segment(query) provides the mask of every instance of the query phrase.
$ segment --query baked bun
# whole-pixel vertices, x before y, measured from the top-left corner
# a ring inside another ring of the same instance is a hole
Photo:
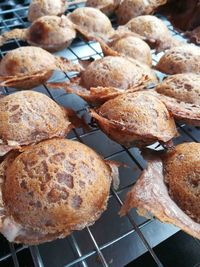
[[[167,155],[164,155],[160,158],[157,154],[156,156],[148,155],[148,167],[142,174],[132,189],[128,194],[121,211],[121,216],[128,212],[132,208],[137,208],[139,213],[144,216],[150,212],[161,221],[171,223],[180,228],[184,231],[193,236],[200,239],[200,225],[199,188],[200,158],[200,144],[196,143],[186,143],[176,146],[174,150],[168,152]]]
[[[19,39],[26,41],[31,45],[38,46],[44,49],[52,52],[57,51],[69,46],[74,38],[76,37],[76,32],[72,23],[63,15],[62,17],[54,16],[44,16],[39,18],[33,22],[29,28],[25,29],[16,29],[3,33],[0,37],[0,45],[3,45],[6,41],[14,38]]]
[[[180,41],[179,41],[172,37],[171,33],[170,32],[167,27],[162,20],[154,16],[150,15],[142,15],[144,16],[139,16],[132,19],[126,24],[124,26],[120,26],[117,30],[128,30],[130,31],[138,34],[143,38],[150,44],[152,48],[156,48],[157,52],[179,45],[180,45]]]
[[[196,46],[189,44],[185,45],[172,48],[165,53],[160,59],[156,66],[156,69],[164,73],[170,74],[187,73],[191,72],[194,73],[200,73],[200,48]]]
[[[120,3],[121,0],[87,0],[86,2],[86,6],[96,8],[100,10],[102,12],[109,16],[110,15],[112,15]]]
[[[64,137],[73,127],[69,119],[68,110],[60,106],[55,102],[45,95],[41,93],[32,91],[21,91],[9,95],[2,98],[0,98],[0,154],[1,156],[10,150],[17,146],[26,145],[38,142],[42,140],[47,139],[54,137]]]
[[[107,55],[113,56],[117,55],[132,58],[137,60],[142,63],[147,65],[150,66],[152,65],[152,60],[151,51],[149,45],[136,35],[130,32],[129,33],[121,31],[117,32],[114,35],[110,37],[109,41],[106,43],[100,42],[101,47],[103,51],[104,55],[109,56]]]
[[[41,17],[48,15],[59,15],[63,14],[66,10],[68,6],[68,2],[64,0],[32,0],[29,7],[28,14],[28,19],[31,23],[32,22]]]
[[[74,24],[76,28],[82,35],[88,39],[92,39],[96,37],[106,38],[111,34],[112,34],[114,30],[113,31],[112,25],[110,21],[106,15],[99,10],[91,7],[83,7],[75,9],[72,13],[71,12],[68,16],[68,17]]]
[[[57,238],[63,238],[75,230],[80,230],[89,225],[93,224],[100,216],[102,212],[106,209],[112,177],[112,170],[109,164],[104,161],[101,157],[88,147],[78,142],[64,139],[52,139],[41,143],[29,148],[15,158],[6,171],[4,163],[4,182],[2,186],[4,209],[0,222],[0,230],[9,241],[27,244],[37,244],[53,240]]]
[[[118,10],[117,11],[117,19],[119,24],[124,24],[126,23],[133,18],[136,17],[143,15],[147,15],[153,13],[159,6],[163,5],[168,1],[166,0],[152,0],[148,1],[144,0],[123,0],[119,6]]]
[[[126,94],[121,95],[113,99],[106,102],[99,108],[95,111],[91,109],[91,114],[96,120],[101,130],[105,133],[112,139],[120,144],[124,145],[127,147],[134,145],[141,147],[142,146],[149,145],[157,141],[160,141],[165,143],[170,141],[177,133],[176,127],[173,119],[170,115],[165,106],[160,100],[146,91],[141,91],[143,92],[138,92]]]
[[[69,60],[59,57],[54,56],[45,50],[39,47],[28,46],[26,47],[22,47],[9,51],[2,59],[0,63],[0,80],[4,82],[0,83],[1,86],[10,86],[15,87],[19,89],[27,89],[32,88],[39,85],[47,80],[52,74],[53,70],[70,71],[81,71],[81,66],[73,64]]]
[[[79,77],[72,78],[69,83],[64,82],[56,83],[48,83],[48,86],[55,88],[65,88],[67,92],[76,94],[80,96],[85,100],[92,103],[101,103],[120,94],[124,93],[124,91],[135,91],[143,89],[146,85],[154,83],[154,84],[158,82],[155,72],[146,65],[139,62],[140,61],[119,56],[108,56],[96,60],[92,62],[88,62],[88,64],[84,71],[82,71]]]

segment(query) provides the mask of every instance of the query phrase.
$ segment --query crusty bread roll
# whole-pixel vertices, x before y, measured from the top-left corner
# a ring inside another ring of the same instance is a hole
[[[39,18],[32,23],[29,28],[25,29],[16,29],[3,33],[0,37],[0,45],[3,45],[7,41],[14,38],[26,41],[31,45],[38,46],[44,49],[52,52],[60,50],[69,46],[74,38],[76,37],[76,32],[72,23],[64,15],[60,17],[51,15],[53,16],[44,16]]]
[[[169,76],[166,79],[156,86],[156,90],[159,94],[158,96],[160,100],[164,103],[175,119],[180,120],[191,125],[200,126],[200,74],[190,73],[184,73],[180,74],[177,74]]]
[[[138,16],[152,14],[159,6],[163,5],[168,1],[164,0],[148,0],[150,1],[142,0],[122,0],[117,11],[117,19],[119,24],[124,24],[126,23],[133,18]]]
[[[3,195],[3,203],[0,203],[2,209],[0,220],[0,232],[10,241],[28,244],[37,244],[58,238],[62,238],[68,235],[75,230],[80,230],[89,225],[93,224],[100,216],[106,208],[113,173],[117,174],[116,167],[112,167],[90,148],[78,142],[64,139],[52,139],[30,147],[14,158],[9,155],[1,165],[1,176],[3,180],[1,187]],[[9,168],[7,168],[8,164],[9,159]]]
[[[200,48],[197,46],[189,44],[185,45],[174,47],[167,51],[160,59],[156,66],[156,69],[164,73],[168,74],[189,73],[200,73]]]
[[[153,65],[152,64],[152,60],[151,51],[149,45],[145,42],[139,37],[137,35],[130,32],[116,31],[110,38],[106,43],[100,40],[100,44],[103,51],[104,55],[109,56],[117,56],[115,55],[123,56],[135,59],[149,66]]]
[[[116,9],[121,1],[122,0],[87,0],[86,2],[86,6],[96,8],[100,10],[104,13],[109,16],[109,15],[113,14]]]
[[[80,96],[85,100],[94,104],[103,102],[120,94],[124,93],[124,91],[136,91],[142,89],[149,84],[155,84],[158,82],[157,77],[154,71],[146,65],[136,60],[120,56],[108,56],[96,60],[92,62],[82,61],[86,66],[85,70],[81,72],[79,77],[72,78],[69,82],[48,83],[48,86],[55,88],[65,88],[67,92],[76,94]]]
[[[184,231],[200,240],[200,226],[199,187],[200,159],[200,143],[185,143],[176,146],[174,150],[168,152],[167,155],[148,155],[147,159],[148,161],[148,167],[143,172],[132,189],[127,195],[125,202],[120,212],[121,216],[128,212],[132,208],[137,208],[140,215],[147,216],[150,212],[161,221],[171,223],[180,228]]]
[[[113,31],[112,25],[110,21],[106,15],[99,10],[91,7],[82,7],[75,9],[73,12],[68,15],[68,17],[74,24],[76,28],[82,35],[88,39],[95,39],[95,37],[106,38],[113,33],[114,29]]]
[[[167,27],[162,20],[154,16],[150,15],[142,15],[144,16],[139,16],[132,19],[126,24],[124,26],[120,26],[119,25],[118,30],[128,30],[139,35],[150,44],[152,48],[155,48],[157,52],[165,50],[175,46],[180,45],[180,41],[176,40],[178,39],[173,38],[170,32]]]
[[[95,111],[91,109],[91,115],[95,118],[103,132],[104,132],[112,139],[119,143],[128,147],[132,145],[141,146],[148,145],[153,143],[157,141],[165,142],[169,142],[177,133],[176,127],[173,119],[170,115],[165,106],[160,100],[146,91],[137,92],[121,95],[104,103],[102,106]]]
[[[14,49],[10,51],[4,56],[0,62],[0,81],[4,81],[0,83],[1,86],[11,86],[20,89],[27,89],[32,88],[39,85],[47,80],[52,74],[53,70],[72,71],[80,71],[81,69],[80,65],[76,64],[72,64],[72,62],[66,59],[59,57],[54,56],[45,50],[39,47],[29,46]]]
[[[59,15],[63,14],[66,10],[68,6],[68,2],[64,0],[32,0],[29,7],[28,14],[28,20],[31,22],[41,17],[48,15]]]
[[[60,106],[55,102],[45,95],[41,93],[32,91],[21,91],[9,95],[2,98],[0,98],[0,154],[1,156],[10,150],[16,148],[16,146],[20,146],[38,142],[42,140],[47,139],[54,137],[64,137],[71,130],[73,126],[70,121],[69,114],[68,110]]]

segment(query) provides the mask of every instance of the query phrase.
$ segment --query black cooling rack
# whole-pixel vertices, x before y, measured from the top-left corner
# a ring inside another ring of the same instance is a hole
[[[118,214],[126,194],[130,189],[146,165],[139,152],[136,148],[127,149],[117,144],[104,135],[95,125],[92,125],[92,130],[88,133],[83,133],[81,129],[74,130],[70,135],[70,138],[77,140],[93,148],[105,158],[124,162],[128,164],[131,168],[120,168],[120,177],[121,183],[118,191],[111,190],[108,208],[101,218],[92,226],[78,232],[75,232],[68,237],[64,239],[37,246],[29,246],[17,245],[7,242],[4,237],[0,235],[0,266],[29,267],[62,267],[79,266],[84,267],[107,266],[122,267],[146,252],[151,256],[154,261],[156,266],[162,267],[164,265],[154,252],[153,247],[180,230],[173,226],[161,223],[153,218],[148,220],[137,215],[136,211],[132,210],[127,216],[120,218]],[[23,28],[29,25],[27,18],[28,1],[5,1],[0,3],[0,30],[1,32],[10,30],[14,28]],[[76,38],[70,47],[58,53],[56,53],[74,61],[91,57],[95,59],[99,58],[103,56],[99,44],[92,42],[86,42],[80,38]],[[43,85],[34,89],[35,90],[46,94],[58,103],[76,110],[78,114],[87,114],[87,103],[75,95],[67,94],[62,90],[53,90]],[[180,135],[174,142],[179,143],[187,141],[191,141],[200,142],[200,136],[198,128],[177,124]],[[18,47],[27,45],[27,43],[17,40],[13,40],[8,42],[1,48],[0,53],[1,58],[10,50]],[[51,80],[56,81],[64,80],[70,78],[64,73],[56,72]],[[175,37],[183,39],[181,35],[177,32],[165,18],[161,17]],[[14,93],[14,89],[5,87],[1,89],[4,94]],[[155,64],[163,53],[155,55],[155,51],[152,50],[153,61]],[[67,12],[70,12],[79,6],[72,4]],[[157,150],[161,148],[157,142],[153,147]],[[115,25],[115,19],[111,20]]]

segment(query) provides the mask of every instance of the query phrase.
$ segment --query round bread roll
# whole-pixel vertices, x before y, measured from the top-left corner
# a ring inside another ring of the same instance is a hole
[[[136,17],[143,15],[147,15],[153,13],[159,6],[163,5],[168,1],[164,0],[149,0],[151,1],[143,0],[123,0],[119,6],[118,10],[117,11],[117,19],[119,24],[124,24],[126,23],[133,18]]]
[[[120,88],[125,90],[134,86],[137,84],[140,84],[144,76],[148,77],[147,79],[151,82],[157,82],[156,76],[153,70],[151,70],[148,66],[144,65],[136,60],[129,60],[124,57],[116,56],[109,56],[93,61],[81,74],[81,81],[82,85],[88,89],[92,87],[96,87],[100,86],[105,87],[113,87]]]
[[[87,0],[86,5],[86,6],[96,8],[100,10],[104,13],[109,16],[110,15],[114,12],[120,3],[121,0]]]
[[[45,16],[41,17],[34,21],[30,27],[26,29],[16,29],[3,33],[0,37],[0,45],[3,45],[7,41],[14,38],[26,41],[31,45],[42,47],[44,49],[52,52],[57,51],[69,46],[74,38],[76,37],[76,32],[72,23],[63,15],[62,17],[54,16]]]
[[[149,145],[157,141],[165,142],[169,142],[177,133],[176,127],[173,119],[170,115],[165,106],[160,100],[148,92],[142,91],[143,92],[138,92],[121,95],[104,103],[102,106],[95,111],[91,109],[91,114],[97,121],[102,131],[108,135],[112,139],[120,144],[124,145],[128,147],[132,145],[140,146]]]
[[[128,194],[120,213],[122,215],[126,214],[131,208],[137,208],[137,212],[141,215],[149,218],[150,212],[161,221],[173,224],[189,234],[199,239],[200,239],[200,213],[199,200],[200,196],[199,192],[200,156],[200,143],[184,143],[177,146],[166,154],[161,152],[144,154],[145,159],[147,159],[148,163],[147,168],[142,173],[136,183]]]
[[[156,69],[164,73],[170,74],[187,73],[200,73],[200,48],[197,46],[188,44],[186,45],[180,46],[172,48],[165,53],[160,59],[156,66]]]
[[[200,224],[200,209],[199,205],[200,197],[199,191],[200,179],[200,145],[196,143],[189,143],[191,144],[184,143],[176,147],[175,153],[171,153],[164,161],[164,167],[165,165],[164,172],[165,182],[167,183],[169,194],[179,207],[187,214],[193,219]]]
[[[47,139],[54,137],[62,137],[66,136],[68,132],[72,129],[72,125],[69,118],[68,111],[59,105],[44,94],[32,91],[21,91],[9,95],[2,98],[0,98],[0,154],[1,156],[6,152],[18,146],[25,145],[38,142],[42,140]]]
[[[59,15],[63,14],[66,10],[68,6],[68,2],[64,0],[32,0],[29,7],[28,14],[28,19],[31,23],[32,22],[41,17],[48,15]]]
[[[70,71],[80,71],[82,68],[77,64],[72,64],[72,62],[66,59],[59,57],[54,56],[45,50],[39,47],[29,46],[25,47],[21,47],[10,51],[4,56],[0,62],[0,81],[4,81],[0,83],[1,86],[11,86],[20,89],[27,89],[32,88],[41,84],[47,81],[51,77],[53,70]]]
[[[150,66],[152,65],[152,59],[150,47],[149,48],[148,44],[141,39],[139,37],[135,36],[131,33],[116,32],[110,39],[110,41],[106,44],[100,43],[103,51],[106,56],[111,55],[116,55],[116,51],[120,56],[129,57],[138,60],[138,61]]]
[[[128,30],[134,33],[136,33],[146,40],[151,46],[157,50],[157,52],[167,49],[168,49],[174,46],[180,45],[180,41],[179,41],[172,37],[171,33],[170,32],[167,27],[162,20],[154,16],[150,15],[142,15],[144,16],[139,16],[132,19],[125,25],[118,28],[118,30]]]
[[[106,15],[99,10],[91,7],[83,7],[75,9],[72,13],[71,12],[68,16],[68,17],[74,24],[77,30],[84,36],[89,39],[92,39],[96,37],[105,38],[106,38],[111,34],[112,34],[114,30],[113,31],[112,25],[110,21]]]
[[[29,148],[15,158],[6,170],[4,161],[4,182],[2,186],[4,209],[0,225],[0,230],[9,241],[28,244],[37,244],[59,238],[63,238],[75,230],[80,230],[89,225],[93,224],[100,216],[106,208],[108,199],[112,176],[112,169],[108,163],[104,161],[101,157],[88,147],[78,142],[62,139],[52,139],[41,143]]]

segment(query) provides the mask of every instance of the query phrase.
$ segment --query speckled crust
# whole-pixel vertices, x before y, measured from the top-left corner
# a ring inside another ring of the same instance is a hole
[[[200,144],[196,143],[185,143],[175,147],[174,151],[168,153],[167,157],[163,157],[163,159],[156,157],[152,157],[148,159],[148,166],[139,178],[132,190],[128,193],[124,204],[120,212],[121,216],[125,214],[132,208],[137,208],[139,214],[145,216],[150,212],[161,221],[173,224],[189,234],[199,239],[200,239],[200,226],[199,222],[200,220],[199,197],[199,187],[200,160]],[[165,183],[166,180],[167,186]]]
[[[27,89],[32,88],[44,82],[52,75],[52,71],[54,70],[69,71],[73,70],[78,71],[82,70],[81,66],[77,64],[72,64],[72,62],[66,59],[59,57],[54,56],[45,50],[39,47],[28,46],[26,47],[22,47],[9,51],[3,58],[0,63],[0,81],[2,81],[0,85],[5,86],[10,86],[15,87],[19,89]]]
[[[186,45],[180,46],[172,48],[165,53],[161,58],[157,64],[156,69],[164,73],[170,74],[187,73],[200,73],[200,48],[196,46],[188,44]]]
[[[109,15],[113,14],[116,9],[119,5],[121,1],[122,0],[87,0],[86,5],[86,6],[96,8],[100,10],[104,13],[109,16]]]
[[[72,13],[71,12],[68,16],[68,17],[74,24],[76,28],[82,35],[88,39],[95,39],[95,37],[99,37],[105,39],[106,39],[112,34],[114,30],[113,29],[110,21],[107,16],[100,11],[100,10],[90,7],[83,7],[75,9]]]
[[[144,91],[143,92],[139,92],[124,94],[106,102],[99,108],[95,111],[91,109],[91,114],[97,121],[102,131],[106,133],[109,137],[119,143],[128,147],[134,144],[134,145],[138,146],[147,145],[151,144],[157,141],[166,142],[170,141],[173,137],[177,135],[177,132],[173,118],[171,117],[163,103],[154,96]]]
[[[138,16],[152,14],[159,6],[163,5],[168,1],[164,0],[123,0],[119,6],[119,7],[117,11],[117,19],[119,24],[124,24],[126,23],[133,18]]]
[[[52,88],[64,88],[67,92],[76,94],[80,96],[86,100],[86,101],[94,104],[101,103],[118,95],[124,93],[124,91],[129,92],[137,91],[145,88],[149,84],[157,84],[158,81],[155,72],[146,65],[136,60],[118,56],[108,56],[101,59],[92,62],[88,62],[87,61],[88,65],[84,71],[80,73],[80,76],[71,79],[70,82],[66,82],[48,83],[48,86]]]
[[[163,22],[162,20],[154,16],[150,15],[144,15],[132,19],[126,24],[123,26],[119,26],[118,30],[127,30],[127,29],[142,36],[151,46],[157,50],[157,52],[179,45],[180,45],[180,41],[179,41],[172,37],[172,36],[167,27]]]
[[[32,22],[41,17],[48,15],[60,15],[64,13],[68,6],[68,5],[67,1],[63,0],[32,0],[28,11],[28,20]]]
[[[104,161],[101,157],[88,147],[78,142],[64,139],[52,139],[29,148],[15,158],[11,165],[5,172],[5,178],[3,186],[3,198],[5,205],[4,207],[6,216],[2,220],[2,225],[1,230],[5,236],[7,232],[5,228],[8,224],[5,218],[11,218],[12,222],[20,225],[21,229],[15,236],[14,241],[31,244],[40,243],[58,238],[62,238],[69,234],[71,231],[83,229],[85,226],[93,224],[100,216],[102,212],[106,209],[112,176],[112,171],[110,165]]]
[[[187,36],[192,40],[190,41],[194,42],[199,45],[200,43],[200,26],[196,28],[192,31],[188,32],[186,32],[186,36]]]
[[[150,66],[152,65],[152,60],[151,51],[149,45],[140,38],[137,35],[130,32],[126,33],[128,32],[119,31],[114,34],[107,43],[101,42],[100,43],[102,49],[104,53],[104,55],[108,56],[112,56],[119,55],[132,58]]]
[[[69,120],[67,110],[60,106],[44,94],[32,91],[20,91],[0,99],[0,151],[2,152],[1,148],[3,149],[5,145],[15,148],[16,145],[26,145],[38,142],[42,140],[47,139],[54,137],[63,137],[70,131],[73,126]]]

